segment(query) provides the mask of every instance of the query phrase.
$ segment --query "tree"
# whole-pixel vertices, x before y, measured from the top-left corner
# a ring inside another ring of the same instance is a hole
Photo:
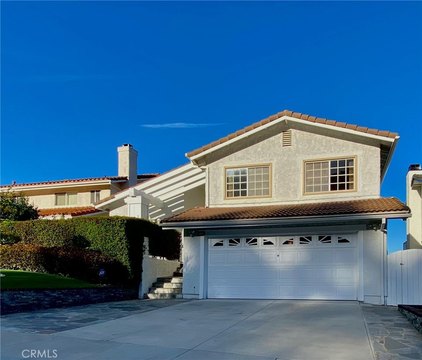
[[[19,194],[15,193],[11,191],[0,192],[0,220],[19,220],[17,221],[37,219],[38,217],[38,213],[37,208],[30,204],[27,198]]]

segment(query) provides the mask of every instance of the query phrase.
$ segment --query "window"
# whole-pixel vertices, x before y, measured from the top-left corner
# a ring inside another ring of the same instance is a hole
[[[58,193],[60,194],[55,194],[55,205],[59,206],[63,206],[66,205],[66,193]]]
[[[312,236],[302,236],[300,237],[299,238],[299,244],[302,245],[308,245],[312,243]]]
[[[258,239],[256,238],[246,238],[245,240],[246,246],[258,246]]]
[[[94,204],[100,200],[100,190],[93,190],[95,191],[91,191],[91,204]]]
[[[356,189],[355,166],[355,158],[345,158],[343,159],[339,159],[319,161],[309,161],[305,162],[305,193],[331,192],[332,191],[350,191]]]
[[[56,193],[55,196],[55,205],[58,206],[73,205],[77,205],[77,193]]]
[[[228,198],[249,197],[270,196],[270,169],[269,164],[265,166],[261,166],[242,168],[234,168],[226,169],[226,197]]]
[[[338,236],[337,239],[339,244],[349,244],[350,242],[351,241],[346,238],[341,236]]]
[[[332,240],[331,241],[331,236],[327,235],[323,235],[321,236],[322,235],[318,236],[318,239],[319,243],[324,244],[331,244]]]
[[[218,240],[214,242],[213,245],[215,247],[224,247],[224,240]]]
[[[275,246],[275,240],[267,238],[263,238],[262,241],[262,246]]]
[[[233,238],[229,239],[229,247],[233,247],[240,246],[241,242],[241,239],[239,238]]]
[[[294,238],[290,238],[288,239],[283,241],[282,243],[283,247],[285,245],[294,245]]]

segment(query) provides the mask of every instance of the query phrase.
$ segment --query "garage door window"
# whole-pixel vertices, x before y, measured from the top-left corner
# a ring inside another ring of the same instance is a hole
[[[274,247],[276,243],[276,240],[274,239],[263,238],[262,243],[263,246],[266,247]]]
[[[340,244],[350,244],[350,240],[344,237],[338,236],[337,238],[337,242]]]
[[[236,247],[241,245],[241,241],[240,238],[232,238],[230,239],[229,240],[229,247]]]
[[[318,240],[320,244],[331,244],[332,242],[331,236],[329,235],[323,235],[321,236],[322,235],[318,236]]]
[[[212,246],[215,247],[224,247],[224,240],[214,240]]]
[[[245,245],[248,246],[258,246],[258,239],[256,238],[246,238],[245,241]]]
[[[302,245],[310,245],[312,242],[312,236],[301,236],[299,239],[299,244]]]

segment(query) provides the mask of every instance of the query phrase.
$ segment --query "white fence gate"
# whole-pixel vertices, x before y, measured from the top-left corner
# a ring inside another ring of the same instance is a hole
[[[404,304],[411,305],[422,305],[422,249],[410,249],[396,252],[388,255],[388,293],[387,304],[390,305]]]

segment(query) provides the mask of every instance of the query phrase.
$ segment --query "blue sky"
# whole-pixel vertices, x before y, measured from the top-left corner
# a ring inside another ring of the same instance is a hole
[[[400,132],[401,139],[382,188],[383,196],[395,196],[405,201],[405,177],[409,163],[422,163],[422,3],[418,2],[81,2],[1,2],[1,184],[108,175],[117,174],[116,146],[131,142],[139,152],[139,172],[163,172],[186,162],[185,153],[279,111],[286,109],[370,127]],[[399,250],[405,238],[405,222],[395,221],[390,225],[389,250]]]

